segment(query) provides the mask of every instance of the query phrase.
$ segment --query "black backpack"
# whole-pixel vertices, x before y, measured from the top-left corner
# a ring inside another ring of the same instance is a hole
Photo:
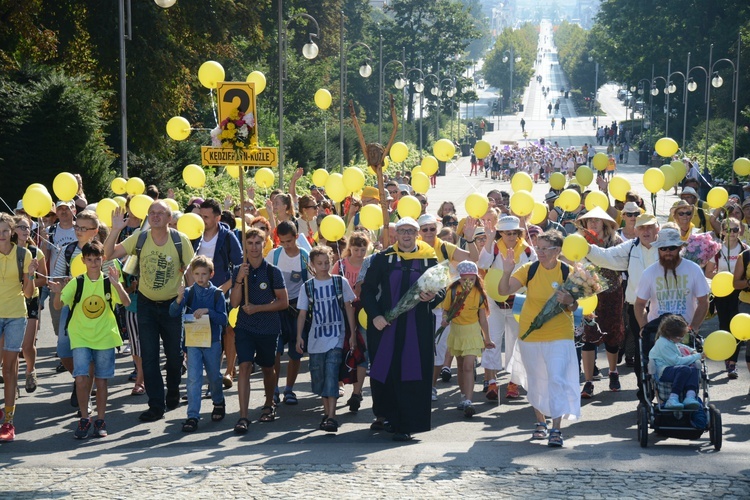
[[[526,287],[528,287],[529,282],[533,279],[540,265],[539,261],[534,261],[531,265],[529,269],[527,278]],[[566,263],[562,262],[561,261],[561,265],[562,279],[564,283],[566,281],[569,274],[570,268]]]

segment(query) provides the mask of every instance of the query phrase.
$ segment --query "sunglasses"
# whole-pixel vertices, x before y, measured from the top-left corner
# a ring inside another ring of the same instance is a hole
[[[427,227],[419,229],[423,232],[436,232],[436,227]]]
[[[633,218],[638,216],[639,214],[640,216],[640,212],[630,212],[628,213],[624,213],[622,214],[626,217]]]
[[[316,204],[314,205],[309,205],[304,208],[313,209],[317,209],[318,205]]]
[[[676,215],[679,216],[683,217],[684,216],[692,216],[692,212],[690,211],[686,211],[688,212],[676,212]]]
[[[678,246],[667,246],[665,247],[661,247],[660,246],[659,251],[669,252],[672,252],[680,249],[682,247]]]
[[[737,227],[727,228],[727,232],[732,233],[738,233],[740,232],[740,228]]]

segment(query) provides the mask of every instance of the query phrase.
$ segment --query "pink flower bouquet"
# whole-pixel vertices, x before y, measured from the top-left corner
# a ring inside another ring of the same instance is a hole
[[[721,249],[721,243],[715,241],[709,233],[692,234],[688,239],[687,244],[682,251],[682,257],[686,259],[694,262],[703,268]]]

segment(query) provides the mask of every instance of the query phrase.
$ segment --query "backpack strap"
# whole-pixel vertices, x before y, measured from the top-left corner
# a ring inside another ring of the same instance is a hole
[[[67,244],[64,249],[64,256],[66,264],[66,276],[70,275],[70,267],[73,255],[79,242],[75,241]]]
[[[24,274],[23,267],[27,250],[27,249],[16,244],[16,256],[18,272],[19,281],[23,284],[24,278]]]
[[[140,266],[140,257],[143,247],[148,236],[149,231],[141,231],[138,236],[137,241],[136,239],[135,253],[138,263],[139,268]]]
[[[338,275],[332,276],[333,280],[334,289],[339,305],[341,308],[343,313],[345,305],[343,297],[343,290],[342,277]]]
[[[182,249],[182,242],[179,231],[169,227],[169,233],[179,257],[180,269],[184,269],[185,266]],[[138,259],[138,264],[140,267],[140,256],[148,236],[151,230],[149,230],[140,232],[136,241],[135,254]]]
[[[308,301],[308,314],[306,320],[311,321],[314,311],[313,305],[314,303],[314,279],[312,278],[304,282],[304,288],[307,295]]]
[[[183,257],[182,246],[182,241],[179,232],[173,228],[169,228],[169,232],[174,245],[178,254],[180,263],[180,270],[184,269],[185,265]]]
[[[280,258],[280,253],[283,249],[283,247],[278,247],[273,250],[273,264],[274,266],[278,266],[279,256]]]
[[[639,238],[635,238],[632,244],[629,249],[627,259],[627,268],[623,273],[626,280],[629,278],[629,265],[631,257],[632,252],[635,247],[640,244],[640,242]]]
[[[528,272],[526,284],[528,288],[528,283],[532,280],[536,273],[540,264],[539,261],[536,261],[531,264]]]
[[[308,268],[309,256],[306,250],[300,248],[300,260],[302,279],[303,281],[307,281],[308,275]]]

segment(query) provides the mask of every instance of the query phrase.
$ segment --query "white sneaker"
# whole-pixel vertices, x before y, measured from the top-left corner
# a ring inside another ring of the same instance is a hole
[[[471,405],[471,402],[466,400],[462,400],[457,406],[457,409],[461,411],[464,411],[466,407]]]
[[[684,408],[683,404],[679,402],[678,398],[675,396],[670,396],[669,398],[664,405],[665,410],[666,409],[670,409],[675,410]]]
[[[436,387],[432,387],[432,391],[431,398],[432,401],[437,401],[438,397],[437,391]]]

